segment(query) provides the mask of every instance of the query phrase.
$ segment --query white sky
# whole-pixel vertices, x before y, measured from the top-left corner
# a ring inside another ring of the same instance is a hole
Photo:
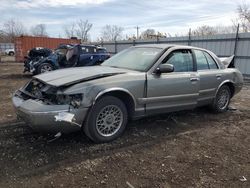
[[[232,20],[237,16],[236,11],[237,5],[243,2],[250,4],[250,0],[243,1],[239,0],[225,0],[221,1],[209,0],[181,0],[177,1],[163,0],[143,0],[145,1],[123,0],[0,0],[0,10],[1,14],[0,25],[0,30],[5,20],[12,18],[18,19],[28,28],[37,24],[46,24],[49,35],[53,37],[64,36],[63,26],[79,19],[88,19],[90,23],[93,23],[93,27],[90,32],[90,35],[93,41],[100,36],[101,28],[107,24],[116,25],[121,26],[125,28],[123,35],[131,35],[136,34],[136,26],[140,26],[140,32],[149,28],[154,29],[161,32],[173,34],[186,34],[190,27],[194,29],[202,25],[208,25],[213,26],[220,25],[227,26],[232,24]]]

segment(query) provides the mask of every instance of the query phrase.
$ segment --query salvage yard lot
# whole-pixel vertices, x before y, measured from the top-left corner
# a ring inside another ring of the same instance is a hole
[[[11,94],[29,80],[31,76],[22,74],[22,64],[12,63],[0,63],[0,153],[0,187],[133,187],[250,187],[250,88],[250,84],[246,82],[242,91],[233,100],[231,105],[238,110],[230,110],[223,114],[214,114],[205,108],[201,108],[191,111],[187,111],[162,115],[130,122],[123,136],[111,143],[95,145],[80,133],[66,135],[57,140],[50,142],[50,138],[35,133],[22,122],[17,121],[11,101]]]

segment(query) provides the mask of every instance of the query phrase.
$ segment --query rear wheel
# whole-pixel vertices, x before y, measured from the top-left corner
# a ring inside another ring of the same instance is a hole
[[[229,103],[230,103],[231,93],[231,92],[228,86],[227,85],[223,85],[218,91],[215,98],[213,103],[212,106],[212,110],[217,113],[219,113],[227,111]]]
[[[14,52],[9,52],[10,57],[11,56],[14,56]]]
[[[53,70],[53,66],[49,63],[44,63],[42,64],[38,67],[37,72],[39,74],[51,71]]]
[[[126,107],[123,102],[119,99],[115,97],[111,96],[105,96],[98,100],[95,104],[90,111],[88,115],[87,120],[84,126],[84,131],[87,136],[93,141],[97,143],[109,142],[117,138],[124,132],[128,119],[128,115]]]

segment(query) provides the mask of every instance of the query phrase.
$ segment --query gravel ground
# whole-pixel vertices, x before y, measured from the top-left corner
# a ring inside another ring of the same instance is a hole
[[[130,122],[123,136],[111,143],[95,145],[82,134],[78,133],[66,135],[57,140],[51,142],[50,138],[35,133],[24,123],[17,120],[11,102],[11,94],[29,80],[31,76],[22,74],[22,64],[12,63],[0,63],[0,99],[1,103],[0,110],[1,114],[0,119],[0,187],[126,187],[130,188],[135,187],[221,187],[250,187],[250,84],[246,83],[242,91],[234,97],[231,104],[235,109],[222,114],[214,114],[205,108],[199,108],[192,111],[186,111],[161,115]]]

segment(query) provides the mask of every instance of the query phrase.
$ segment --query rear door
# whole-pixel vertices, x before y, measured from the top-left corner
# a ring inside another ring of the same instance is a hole
[[[211,102],[215,96],[216,91],[218,87],[221,82],[222,76],[219,69],[217,64],[210,54],[205,51],[199,50],[193,50],[193,54],[194,53],[197,66],[197,71],[199,75],[200,79],[200,83],[199,96],[198,101],[199,105],[203,105],[205,104],[212,103]]]
[[[170,73],[154,74],[148,74],[147,79],[147,91],[146,106],[146,110],[147,114],[158,113],[179,110],[188,109],[192,108],[196,106],[199,88],[199,77],[197,72],[195,71],[193,57],[190,49],[184,49],[182,50],[176,50],[170,53],[162,62],[163,65],[165,63],[174,65],[174,72]]]
[[[82,54],[80,55],[79,66],[90,66],[95,64],[95,63],[98,59],[98,57],[96,55],[96,51],[97,51],[96,47],[88,46],[82,46]]]

